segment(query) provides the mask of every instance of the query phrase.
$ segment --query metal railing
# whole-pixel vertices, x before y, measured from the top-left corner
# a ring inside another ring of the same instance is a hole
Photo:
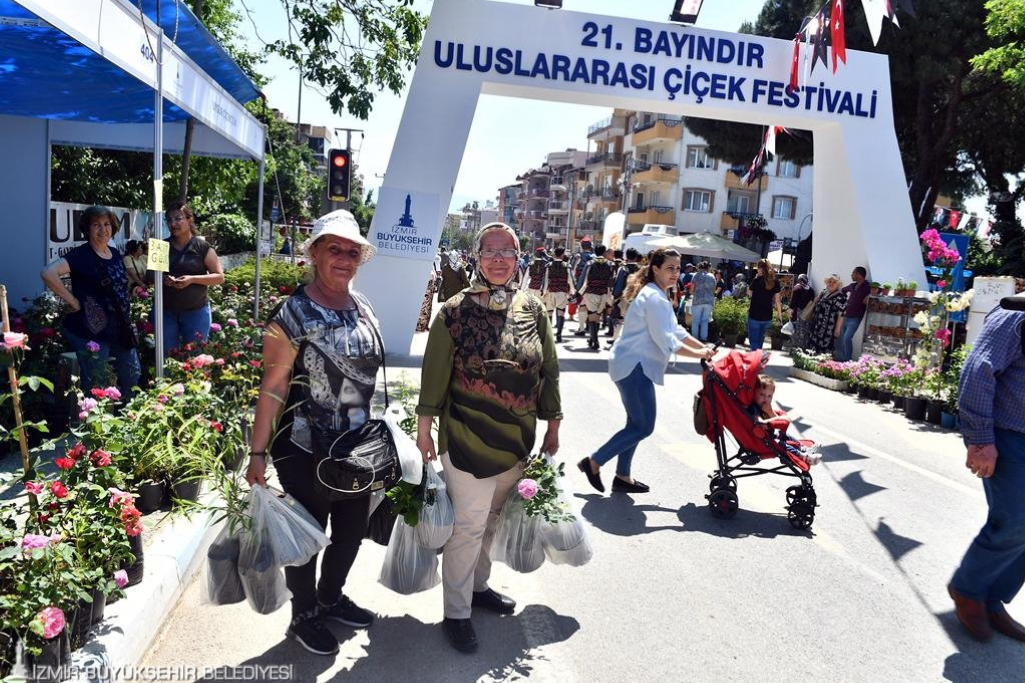
[[[669,127],[676,127],[683,123],[683,119],[679,117],[661,116],[647,121],[640,121],[636,122],[633,128],[634,133],[640,132],[655,127],[656,124],[660,122]]]
[[[670,206],[663,206],[652,205],[648,206],[634,206],[628,208],[628,213],[642,213],[650,211],[660,214],[668,213],[674,211],[674,208]]]
[[[620,164],[622,161],[622,153],[609,153],[600,153],[590,156],[587,160],[587,165],[600,164]]]
[[[669,171],[678,168],[678,164],[669,162],[658,161],[652,162],[643,161],[634,159],[631,163],[633,173],[639,173],[650,170],[654,165],[664,171]]]

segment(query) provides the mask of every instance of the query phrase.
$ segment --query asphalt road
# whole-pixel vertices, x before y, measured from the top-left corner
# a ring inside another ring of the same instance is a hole
[[[190,588],[147,657],[147,664],[210,666],[249,664],[292,664],[292,680],[416,681],[533,680],[556,681],[1025,681],[1025,645],[997,636],[988,645],[972,642],[956,623],[945,587],[965,548],[986,517],[981,485],[964,467],[964,450],[957,435],[921,423],[913,425],[891,410],[788,378],[788,359],[775,357],[768,371],[778,379],[777,400],[802,416],[799,426],[823,445],[824,462],[813,469],[819,505],[812,532],[795,532],[786,521],[784,490],[790,482],[766,477],[742,480],[739,489],[741,511],[732,521],[712,518],[703,499],[715,460],[713,445],[692,430],[690,405],[701,378],[696,361],[682,361],[671,367],[665,387],[658,390],[659,415],[656,433],[637,450],[633,474],[653,487],[649,495],[596,495],[572,465],[622,426],[625,416],[602,354],[583,352],[583,340],[573,339],[561,348],[564,412],[560,457],[569,463],[565,482],[589,525],[596,556],[583,569],[548,565],[526,576],[497,564],[491,585],[520,602],[515,616],[474,615],[482,646],[475,656],[450,650],[438,625],[442,616],[440,587],[412,597],[395,595],[376,582],[385,549],[366,542],[351,574],[347,594],[381,616],[369,631],[334,630],[344,644],[337,659],[314,657],[283,637],[289,610],[259,617],[244,604],[225,607],[203,605],[201,580]],[[1009,611],[1025,621],[1025,604],[1020,597]]]

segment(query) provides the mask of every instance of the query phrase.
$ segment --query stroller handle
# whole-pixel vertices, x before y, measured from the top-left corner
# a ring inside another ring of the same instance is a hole
[[[700,359],[700,364],[703,371],[709,369],[709,361],[704,358]],[[722,343],[721,339],[715,343],[712,348],[713,356],[717,352],[719,348]]]

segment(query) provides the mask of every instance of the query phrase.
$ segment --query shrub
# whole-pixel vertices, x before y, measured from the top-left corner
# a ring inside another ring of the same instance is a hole
[[[746,329],[749,301],[745,299],[736,299],[729,297],[725,297],[715,303],[713,310],[713,318],[716,322],[718,331],[724,335],[739,335]]]
[[[269,288],[275,292],[288,294],[298,285],[305,281],[307,273],[305,266],[293,265],[287,262],[270,259],[261,259],[261,284],[264,289]],[[226,273],[224,288],[234,287],[238,288],[244,285],[251,285],[255,279],[255,258],[250,258],[244,263]]]
[[[226,213],[217,213],[204,218],[201,229],[206,233],[209,240],[219,254],[228,254],[254,251],[256,247],[256,228],[250,221],[240,214]]]

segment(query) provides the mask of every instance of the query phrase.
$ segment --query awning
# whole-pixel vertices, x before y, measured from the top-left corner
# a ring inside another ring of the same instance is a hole
[[[0,0],[0,114],[99,124],[152,124],[157,73],[157,0],[141,0],[141,8],[147,19],[145,30],[139,19],[139,0]],[[165,95],[164,122],[184,121],[191,116],[234,146],[233,156],[259,158],[263,156],[263,129],[257,120],[241,105],[259,96],[254,84],[180,0],[160,0],[160,25],[164,30],[163,87]],[[80,141],[71,132],[74,127],[57,128],[54,143],[96,145],[95,132]],[[195,153],[225,156],[225,148],[207,149],[201,142]],[[107,129],[106,147],[118,146]],[[139,149],[138,143],[126,148]]]
[[[662,238],[648,243],[652,248],[671,248],[683,254],[692,255],[721,260],[732,260],[748,262],[756,262],[761,259],[761,255],[723,238],[711,233],[694,233]]]

